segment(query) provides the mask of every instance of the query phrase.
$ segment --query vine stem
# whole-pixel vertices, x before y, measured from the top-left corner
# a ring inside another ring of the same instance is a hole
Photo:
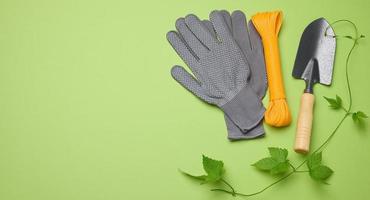
[[[221,182],[228,186],[231,190],[231,193],[234,197],[236,194],[235,189],[230,185],[232,184],[229,184],[226,180],[222,179],[221,178]]]
[[[319,152],[324,150],[327,145],[331,140],[337,132],[347,117],[351,114],[352,104],[352,93],[349,76],[348,69],[349,61],[353,51],[361,38],[364,38],[363,34],[359,36],[357,27],[352,21],[343,19],[342,20],[338,20],[330,24],[333,25],[340,22],[345,22],[350,23],[353,27],[355,31],[355,39],[351,36],[343,36],[345,38],[353,40],[353,44],[346,57],[345,70],[346,83],[348,92],[349,100],[349,104],[348,109],[341,107],[345,111],[345,115],[341,119],[338,124],[332,132],[328,137],[312,154]],[[298,171],[298,169],[304,165],[307,161],[307,157],[302,163],[295,167],[291,164],[290,165],[293,171],[292,171],[274,182],[268,185],[262,189],[254,193],[247,194],[236,192],[234,188],[227,182],[221,178],[221,181],[229,187],[231,191],[219,188],[213,189],[210,191],[229,193],[233,196],[242,196],[247,197],[257,195],[263,192],[286,179],[295,173],[309,172],[307,171]],[[338,36],[331,36],[336,38],[343,37],[342,36]],[[325,33],[325,36],[330,36]]]
[[[306,158],[303,162],[296,167],[295,168],[292,164],[291,166],[293,170],[291,172],[280,178],[276,181],[265,187],[257,192],[249,194],[247,194],[236,192],[235,191],[231,186],[232,185],[228,184],[230,188],[232,188],[232,191],[228,191],[224,189],[218,189],[220,188],[210,190],[212,191],[223,192],[231,194],[234,196],[238,195],[239,196],[243,196],[245,197],[257,195],[263,192],[273,186],[279,183],[295,173],[307,172],[305,171],[297,171],[298,169],[304,165],[307,161],[307,159]],[[348,116],[347,113],[346,113],[334,130],[321,146],[314,151],[315,154],[317,152],[327,144],[335,134],[344,121]]]
[[[233,196],[237,195],[242,196],[248,197],[249,196],[253,196],[261,193],[273,186],[277,184],[287,178],[294,173],[296,172],[294,171],[292,171],[276,181],[272,183],[266,187],[262,189],[261,190],[254,193],[248,194],[239,193],[234,191],[235,192],[225,190],[223,189],[218,188],[216,189],[211,189],[211,191],[225,192],[230,194],[234,194]]]

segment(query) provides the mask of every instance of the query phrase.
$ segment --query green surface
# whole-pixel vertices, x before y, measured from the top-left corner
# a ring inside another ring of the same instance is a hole
[[[15,200],[178,199],[234,199],[227,195],[209,192],[210,187],[206,185],[200,186],[195,182],[179,174],[178,168],[196,174],[201,172],[201,153],[224,161],[228,180],[233,183],[240,192],[252,193],[275,179],[252,168],[250,164],[267,155],[267,146],[277,146],[292,149],[299,98],[303,88],[303,82],[295,80],[290,76],[301,32],[309,22],[322,16],[331,21],[343,18],[351,19],[358,25],[360,32],[367,36],[355,51],[350,65],[350,76],[352,81],[355,110],[360,109],[370,115],[369,75],[370,51],[369,1],[318,1],[267,1],[225,0],[147,1],[139,0],[133,1],[111,0],[99,1],[77,0],[56,1],[38,0],[31,1],[1,0],[0,5],[0,199]],[[284,21],[280,36],[280,44],[283,73],[289,104],[294,118],[290,127],[277,129],[266,126],[267,135],[264,139],[232,143],[228,142],[222,112],[201,102],[173,81],[169,73],[171,65],[182,63],[165,39],[166,32],[174,28],[174,22],[178,17],[193,13],[205,18],[212,9],[243,10],[249,16],[258,11],[281,9],[284,13]],[[299,174],[258,196],[249,199],[365,199],[370,197],[370,139],[368,123],[360,128],[356,127],[349,118],[324,153],[324,163],[332,167],[335,172],[330,180],[331,186],[317,184],[304,174]],[[339,40],[338,44],[333,86],[329,87],[316,86],[317,101],[312,142],[313,147],[317,147],[328,135],[341,118],[343,113],[330,110],[321,96],[342,95],[344,103],[348,103],[344,82],[344,67],[345,55],[351,45],[351,41]],[[302,158],[290,151],[290,159],[297,164]],[[345,32],[345,26],[338,26],[337,32]]]

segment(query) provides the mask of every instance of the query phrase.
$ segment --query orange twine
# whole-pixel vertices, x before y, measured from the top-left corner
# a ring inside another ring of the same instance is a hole
[[[291,122],[291,116],[286,99],[285,94],[282,77],[280,62],[280,58],[278,46],[278,35],[282,22],[282,11],[275,11],[271,12],[258,13],[252,17],[252,21],[257,30],[261,36],[264,49],[265,58],[267,75],[269,88],[269,97],[270,99],[269,104],[265,113],[265,122],[271,126],[280,127],[289,125]]]

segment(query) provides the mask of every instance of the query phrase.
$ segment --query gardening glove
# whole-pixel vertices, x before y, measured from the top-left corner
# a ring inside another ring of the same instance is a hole
[[[188,66],[194,75],[189,74],[182,66],[174,66],[171,71],[173,78],[188,90],[201,99],[206,102],[218,106],[242,131],[246,131],[256,126],[263,117],[265,109],[257,96],[253,95],[253,89],[248,86],[249,65],[242,51],[236,43],[221,13],[213,11],[210,15],[210,20],[215,30],[217,37],[213,36],[202,22],[194,15],[189,15],[176,21],[176,25],[177,31],[170,31],[167,35],[167,39],[178,54]]]
[[[262,42],[260,37],[251,21],[248,24],[248,30],[247,27],[246,18],[243,12],[239,11],[234,11],[230,17],[229,12],[224,10],[218,11],[222,14],[227,25],[229,29],[232,33],[233,37],[243,52],[249,64],[250,68],[249,85],[261,101],[266,94],[267,86],[267,82],[266,73],[263,50]],[[262,120],[253,128],[245,132],[239,129],[237,125],[226,115],[224,115],[227,128],[228,132],[228,139],[233,140],[250,139],[262,136],[264,135],[263,120]],[[216,34],[213,27],[211,22],[207,20],[202,21],[214,37]]]

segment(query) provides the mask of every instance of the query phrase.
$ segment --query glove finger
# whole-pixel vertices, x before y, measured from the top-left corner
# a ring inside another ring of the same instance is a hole
[[[222,15],[219,11],[212,11],[210,15],[210,21],[211,21],[219,39],[221,40],[221,42],[229,43],[233,43],[233,38],[230,30],[229,30],[227,25]]]
[[[227,26],[231,33],[232,33],[233,29],[232,31],[232,22],[231,17],[229,12],[225,10],[220,10],[222,11],[219,11],[223,17],[227,25]]]
[[[197,16],[190,14],[185,17],[185,23],[198,39],[209,49],[213,49],[217,46],[218,42],[209,32],[207,29],[199,19]]]
[[[248,25],[250,41],[251,41],[251,48],[255,51],[257,51],[263,53],[263,47],[261,38],[255,27],[252,22],[253,21],[249,21]]]
[[[185,19],[183,18],[179,18],[176,22],[176,27],[178,31],[181,35],[187,44],[198,57],[200,56],[198,55],[203,55],[209,52],[209,51],[199,40],[190,30],[185,23]]]
[[[251,20],[248,24],[252,46],[254,54],[254,62],[250,67],[251,73],[250,80],[249,84],[254,90],[259,98],[261,99],[265,96],[267,88],[267,82],[266,71],[264,55],[262,43],[261,39],[254,26]]]
[[[197,80],[182,67],[180,66],[174,66],[171,70],[171,74],[174,79],[185,88],[199,98],[203,100],[208,103],[212,104],[216,104],[215,100],[204,93],[202,88],[198,80]]]
[[[204,20],[202,21],[204,25],[215,39],[217,38],[217,36],[212,24],[209,20]]]
[[[234,11],[231,16],[232,20],[233,30],[232,28],[234,38],[237,42],[240,47],[247,58],[247,60],[250,60],[252,55],[251,39],[248,32],[247,28],[246,17],[243,12],[239,11]]]
[[[195,55],[187,45],[181,35],[180,35],[175,31],[171,31],[167,33],[167,39],[171,45],[184,62],[185,62],[192,71],[197,78],[201,78],[198,60],[199,58],[195,56]]]

